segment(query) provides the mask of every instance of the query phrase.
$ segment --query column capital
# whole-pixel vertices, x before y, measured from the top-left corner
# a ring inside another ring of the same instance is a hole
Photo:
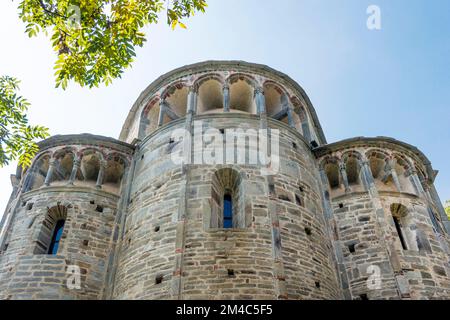
[[[262,94],[262,95],[264,94],[264,90],[263,87],[258,86],[258,88],[257,86],[254,90],[255,95]]]
[[[417,170],[415,168],[411,167],[407,169],[407,171],[406,169],[404,174],[406,178],[407,177],[408,177],[412,175],[417,175]]]
[[[198,92],[198,85],[196,84],[192,84],[194,85],[189,86],[189,93],[197,94]]]
[[[161,98],[160,102],[160,106],[162,106],[167,107],[168,105],[168,104],[165,98]]]
[[[75,166],[79,167],[81,164],[81,158],[77,157],[76,156],[73,160],[73,166]]]

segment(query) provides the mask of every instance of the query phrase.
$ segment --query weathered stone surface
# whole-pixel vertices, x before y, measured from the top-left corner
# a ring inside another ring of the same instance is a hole
[[[448,223],[440,213],[439,200],[433,186],[434,172],[426,157],[414,147],[390,138],[355,138],[331,144],[327,143],[313,107],[302,88],[289,77],[267,67],[243,62],[206,62],[174,70],[158,79],[144,91],[132,108],[118,140],[85,134],[53,137],[40,143],[41,150],[28,171],[16,173],[19,184],[14,190],[0,226],[0,299],[437,299],[450,298]],[[250,163],[256,144],[241,149],[245,163],[207,163],[203,149],[213,145],[211,141],[202,141],[205,137],[226,136],[229,129],[245,129],[249,141],[260,130],[271,133],[279,129],[279,170],[263,175],[261,162]],[[177,129],[185,129],[190,135],[195,134],[197,121],[202,121],[201,136],[195,135],[191,145],[175,141],[172,135]],[[65,221],[57,254],[48,254],[57,219]],[[233,202],[232,228],[225,228],[223,208],[225,194]],[[174,162],[172,156],[185,148],[191,160],[198,159],[202,161],[182,164]],[[79,269],[80,288],[71,288],[73,266]]]

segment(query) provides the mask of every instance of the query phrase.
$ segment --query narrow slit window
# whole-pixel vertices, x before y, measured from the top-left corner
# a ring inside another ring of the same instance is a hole
[[[407,246],[406,243],[401,226],[399,219],[397,217],[393,217],[395,226],[401,243],[403,250],[407,250]]]
[[[57,254],[60,242],[63,232],[65,221],[66,220],[58,220],[55,227],[51,241],[48,252],[48,254],[56,255]]]
[[[224,228],[232,228],[232,213],[233,209],[232,206],[233,206],[232,202],[232,198],[230,194],[225,194],[224,197],[223,205],[224,223]]]

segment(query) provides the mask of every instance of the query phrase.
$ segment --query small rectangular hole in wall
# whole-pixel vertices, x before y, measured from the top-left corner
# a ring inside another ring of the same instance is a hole
[[[348,248],[350,252],[351,253],[355,253],[355,244],[350,244],[348,247]]]
[[[163,280],[163,275],[157,275],[155,279],[155,284],[161,284]]]
[[[227,272],[229,277],[233,277],[235,274],[233,269],[227,269]]]
[[[23,202],[22,203],[22,207],[26,206],[27,202],[25,201]]]
[[[94,202],[96,201],[92,200],[91,199],[90,204],[94,205],[96,203]]]
[[[32,210],[33,206],[33,203],[28,203],[26,209],[28,210]]]
[[[102,206],[98,205],[97,204],[96,211],[102,213],[104,209]]]
[[[221,129],[219,130],[222,135],[225,133],[225,129]]]
[[[292,144],[292,145],[295,150],[297,150],[297,145],[294,141]]]
[[[315,281],[315,284],[316,288],[320,288],[321,286],[319,281]]]
[[[89,240],[83,240],[83,246],[88,246],[89,244]]]
[[[344,207],[343,203],[339,203],[339,208],[343,209],[342,208]]]
[[[358,297],[360,297],[360,300],[369,300],[367,294],[362,294]]]
[[[295,197],[297,205],[302,206],[303,206],[303,202],[300,196],[296,194],[295,193]]]
[[[274,184],[269,184],[269,193],[271,194],[275,194],[275,188]]]
[[[304,229],[306,234],[309,236],[312,234],[312,230],[308,227],[304,227],[306,228]]]
[[[10,243],[6,243],[3,248],[4,253],[6,251],[7,251],[9,244]]]
[[[160,226],[156,226],[154,230],[156,232],[160,231]]]

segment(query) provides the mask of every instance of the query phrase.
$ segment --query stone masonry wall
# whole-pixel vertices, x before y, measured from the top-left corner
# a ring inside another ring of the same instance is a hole
[[[42,191],[38,189],[23,196],[22,201],[12,223],[13,227],[6,241],[8,249],[0,255],[0,299],[100,299],[104,285],[108,257],[111,250],[114,223],[118,197],[101,191],[56,187]],[[42,227],[42,222],[49,208],[60,204],[67,207],[67,218],[59,250],[57,255],[34,254],[37,238]],[[79,267],[81,272],[81,288],[71,290],[67,289],[67,280],[70,274],[67,273],[67,266],[75,265]]]

